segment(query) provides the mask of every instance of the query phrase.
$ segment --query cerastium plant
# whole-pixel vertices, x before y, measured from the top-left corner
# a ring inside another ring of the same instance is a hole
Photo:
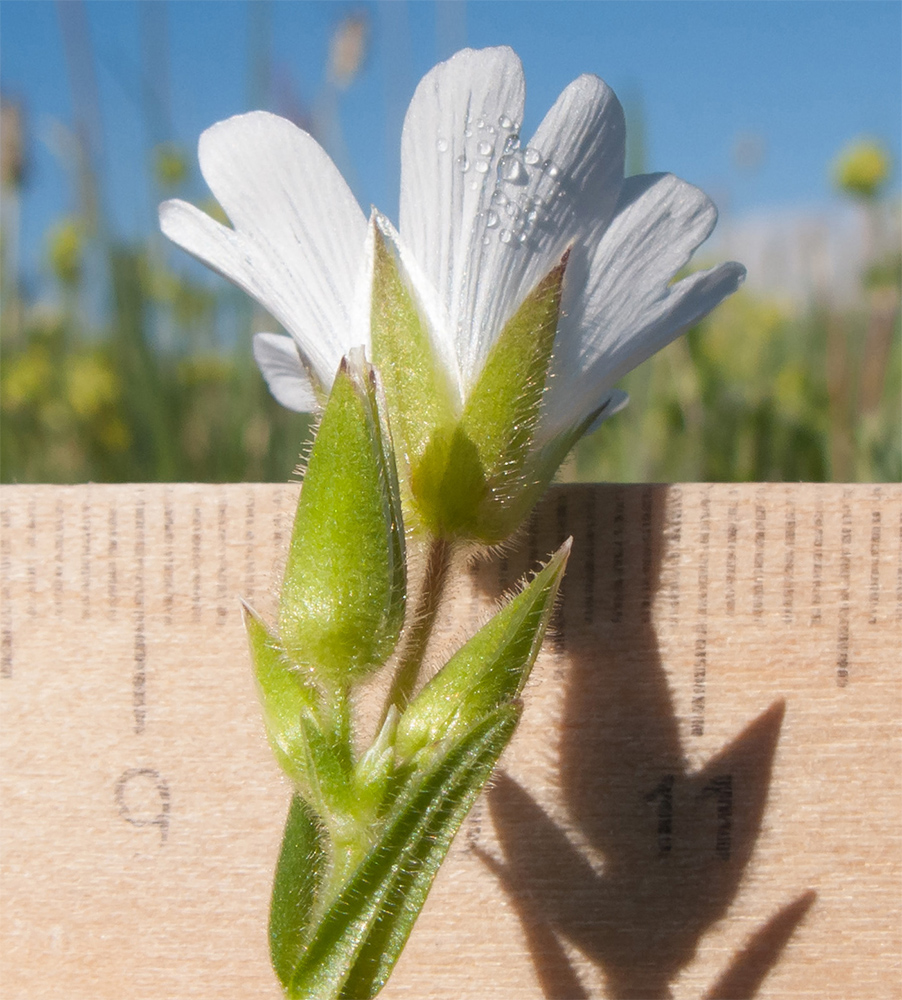
[[[273,964],[288,997],[315,1000],[374,997],[391,972],[453,837],[513,734],[522,707],[520,696],[543,639],[569,552],[569,542],[424,684],[424,660],[455,549],[500,543],[520,527],[574,442],[626,402],[613,383],[738,288],[745,269],[732,262],[673,281],[716,222],[715,208],[700,190],[666,173],[624,178],[624,114],[613,92],[595,76],[582,76],[566,88],[528,143],[520,140],[525,85],[519,60],[509,48],[461,52],[426,75],[415,93],[403,127],[400,229],[374,211],[368,221],[328,156],[310,136],[283,119],[260,112],[229,119],[204,132],[200,144],[201,170],[235,228],[223,225],[181,201],[163,203],[160,223],[168,236],[253,295],[290,334],[258,333],[254,352],[274,396],[287,407],[323,412],[303,482],[275,626],[246,608],[247,627],[268,736],[294,791],[275,878],[269,929]],[[354,722],[355,690],[379,669],[393,669],[381,718],[367,745]],[[409,585],[407,544],[424,551],[422,578]]]
[[[248,608],[247,627],[268,734],[274,751],[295,788],[274,884],[270,929],[273,963],[289,997],[371,997],[385,983],[454,835],[509,740],[520,713],[519,694],[538,652],[566,561],[569,544],[408,702],[393,685],[376,733],[364,752],[354,750],[353,690],[391,657],[402,631],[407,593],[404,528],[394,459],[378,375],[357,352],[343,362],[334,381],[304,479],[281,595],[278,629],[273,632]]]

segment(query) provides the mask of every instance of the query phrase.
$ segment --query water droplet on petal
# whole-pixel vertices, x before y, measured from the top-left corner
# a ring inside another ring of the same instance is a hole
[[[506,115],[502,115],[499,119],[499,127],[506,129],[510,129],[512,126],[512,120]]]
[[[462,153],[457,158],[456,162],[458,167],[462,172],[466,172],[469,168],[470,165],[466,155]]]
[[[493,228],[497,226],[499,221],[497,213],[490,209],[486,214],[486,218],[485,222],[486,228]]]
[[[499,237],[500,241],[505,244],[510,244],[513,238],[512,233],[508,230],[505,229],[500,232]]]
[[[473,134],[472,129],[468,128],[466,128],[464,132],[465,137],[470,138]]]
[[[476,171],[483,174],[487,173],[489,169],[489,165],[488,161],[482,160],[476,161],[475,167]]]
[[[548,177],[555,178],[560,174],[560,170],[551,160],[546,160],[543,165]]]
[[[484,117],[480,116],[477,120],[476,124],[479,129],[484,129],[486,126],[486,122]]]
[[[437,148],[439,152],[446,152],[449,147],[448,141],[444,138],[439,138],[437,141]]]
[[[490,156],[494,150],[493,144],[485,140],[481,140],[477,146],[477,150],[480,155],[486,157]]]
[[[496,188],[493,192],[492,196],[492,200],[503,206],[503,205],[507,204],[508,200],[507,196],[500,189]]]
[[[528,147],[525,152],[524,158],[527,165],[534,165],[539,163],[541,159],[541,154],[534,147]]]
[[[525,184],[527,180],[527,173],[518,155],[508,155],[501,158],[499,162],[498,171],[499,177],[503,180],[515,184]]]
[[[505,142],[504,149],[504,153],[511,153],[519,149],[520,145],[520,140],[518,134],[511,134]]]
[[[519,243],[524,244],[527,238],[527,235],[525,231],[521,231],[517,237]]]

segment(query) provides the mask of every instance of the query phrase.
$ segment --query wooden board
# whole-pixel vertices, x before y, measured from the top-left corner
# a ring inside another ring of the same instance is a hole
[[[462,829],[384,997],[426,1000],[615,997],[889,998],[902,996],[900,677],[902,622],[902,489],[897,486],[562,486],[552,490],[518,547],[504,558],[466,568],[437,643],[450,649],[482,621],[498,592],[572,533],[574,546],[557,621],[527,690],[525,717],[498,777]],[[270,883],[289,792],[264,743],[237,599],[271,612],[297,488],[262,485],[146,485],[2,488],[0,651],[2,706],[2,995],[6,1000],[279,997],[269,965],[265,930]]]

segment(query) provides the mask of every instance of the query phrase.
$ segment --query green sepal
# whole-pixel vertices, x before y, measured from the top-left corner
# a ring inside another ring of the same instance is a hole
[[[614,393],[604,404],[578,423],[550,440],[542,447],[534,450],[528,460],[522,486],[511,502],[505,505],[504,516],[514,525],[522,524],[550,485],[562,463],[572,448],[585,434],[590,433],[604,420],[620,411],[629,399],[625,393]]]
[[[386,661],[395,647],[403,622],[406,597],[405,543],[396,468],[376,374],[357,352],[343,360],[331,391],[308,463],[295,520],[280,601],[279,622],[281,643],[292,662],[338,684],[357,680]]]
[[[310,808],[299,795],[295,794],[292,799],[285,827],[281,849],[274,878],[269,924],[270,951],[274,970],[283,986],[287,988],[293,973],[300,961],[313,912],[315,901],[327,869],[327,857],[324,849],[322,829]]]
[[[549,369],[560,312],[562,290],[568,254],[538,283],[503,329],[491,349],[475,384],[468,394],[461,422],[462,429],[475,445],[492,491],[506,497],[519,485],[527,456],[532,446]]]
[[[521,523],[519,498],[530,482],[530,462],[558,324],[567,254],[558,265],[534,288],[502,330],[466,400],[462,415],[456,424],[435,427],[420,459],[411,468],[411,487],[423,521],[433,534],[443,537],[462,537],[493,545],[509,536]]]
[[[518,705],[507,705],[496,711],[467,734],[424,774],[414,777],[398,797],[382,831],[365,858],[303,942],[298,961],[285,991],[292,1000],[367,1000],[377,994],[386,981],[408,937],[439,868],[460,825],[492,771],[514,731],[520,712]]]
[[[423,315],[409,288],[386,220],[375,213],[371,222],[374,244],[373,277],[371,315],[371,340],[373,360],[381,375],[396,444],[406,457],[408,466],[415,469],[436,429],[450,427],[455,419],[454,392],[445,366],[437,356]]]
[[[404,711],[398,724],[395,746],[399,760],[418,760],[417,755],[437,754],[448,741],[453,741],[492,711],[518,697],[528,677],[542,643],[572,544],[568,538],[540,572],[456,653],[423,689]]]
[[[439,428],[435,430],[418,465],[412,469],[411,484],[420,519],[434,536],[448,538],[474,536],[478,525],[478,514],[487,491],[486,478],[477,448],[458,424],[452,428]]]

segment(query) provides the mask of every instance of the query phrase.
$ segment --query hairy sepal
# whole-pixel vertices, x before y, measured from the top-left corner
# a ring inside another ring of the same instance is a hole
[[[395,647],[403,624],[406,596],[405,544],[395,461],[376,372],[364,362],[361,350],[342,360],[309,458],[294,525],[280,601],[279,622],[281,644],[292,663],[334,683],[353,683],[386,661]]]
[[[469,392],[459,421],[434,428],[420,458],[411,468],[412,489],[422,517],[433,534],[495,544],[508,537],[521,524],[521,495],[529,482],[531,457],[558,324],[567,256],[532,290],[498,336],[474,385]]]
[[[427,322],[413,294],[389,225],[382,217],[375,213],[371,222],[373,229],[374,255],[371,315],[371,338],[373,359],[381,374],[394,434],[407,471],[418,466],[435,430],[452,426],[455,419],[456,392],[452,387],[449,373],[434,349]]]

